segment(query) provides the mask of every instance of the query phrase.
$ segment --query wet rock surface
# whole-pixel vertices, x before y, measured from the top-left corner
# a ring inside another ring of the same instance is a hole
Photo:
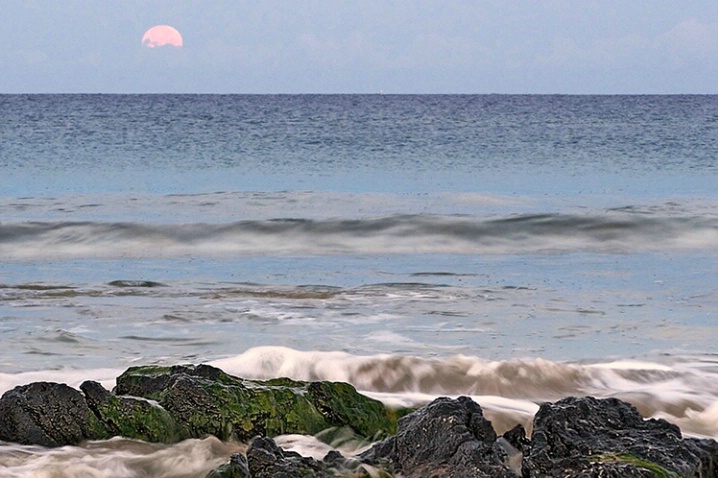
[[[224,440],[247,441],[258,435],[269,436],[292,433],[313,435],[333,426],[348,426],[363,437],[375,439],[395,432],[396,419],[380,402],[361,395],[349,384],[337,382],[304,382],[282,379],[259,381],[244,380],[230,375],[214,367],[199,364],[199,366],[139,367],[129,369],[117,379],[115,395],[129,395],[154,400],[175,419],[184,437],[200,437],[210,434]]]
[[[247,459],[244,455],[238,453],[232,455],[229,463],[222,465],[216,469],[207,474],[205,478],[247,478],[251,477],[248,464]]]
[[[642,477],[649,476],[715,477],[718,459],[718,444],[712,440],[684,439],[678,427],[662,419],[644,420],[633,405],[613,398],[599,400],[591,397],[570,397],[554,403],[543,404],[534,418],[534,428],[528,452],[523,461],[523,477],[570,476]]]
[[[332,427],[349,427],[356,434],[370,440],[382,438],[394,433],[396,425],[395,415],[377,401],[361,395],[350,384],[335,382],[302,382],[285,379],[250,381],[231,376],[219,369],[205,365],[168,367],[133,367],[118,377],[116,389],[111,393],[96,382],[85,381],[79,391],[63,384],[40,382],[18,387],[5,393],[0,400],[0,440],[24,444],[34,444],[52,447],[78,444],[85,440],[103,439],[119,436],[153,442],[172,443],[189,438],[201,438],[210,434],[222,440],[248,441],[256,436],[274,436],[293,433],[313,435]]]
[[[320,478],[328,478],[336,476],[329,469],[327,464],[308,457],[303,457],[297,453],[281,449],[271,438],[258,437],[253,439],[247,451],[247,459],[250,473],[253,478],[289,478],[309,476]]]
[[[52,447],[78,443],[84,440],[107,438],[108,431],[89,408],[82,393],[64,384],[48,382],[36,382],[26,385],[17,387],[6,392],[0,400],[0,440],[29,445],[39,445]]]
[[[576,398],[572,397],[553,403],[543,404],[535,419],[533,436],[528,440],[521,425],[497,437],[478,404],[464,396],[457,399],[440,398],[421,409],[400,419],[397,434],[383,441],[356,457],[359,464],[352,468],[335,464],[347,459],[329,455],[319,462],[307,458],[313,465],[294,469],[295,476],[354,476],[358,477],[383,476],[400,476],[404,478],[453,477],[592,478],[643,478],[653,477],[676,478],[705,478],[718,476],[718,444],[713,440],[683,439],[677,427],[663,420],[644,420],[632,405],[615,399]],[[249,462],[249,476],[288,476],[279,471],[292,466],[299,458],[294,454],[290,459],[265,442],[270,458]]]
[[[450,477],[494,477],[499,478],[516,476],[504,461],[506,454],[496,443],[497,437],[489,421],[484,418],[481,407],[466,396],[457,399],[440,398],[414,413],[400,419],[398,433],[394,436],[375,446],[359,457],[361,461],[366,461],[396,473],[419,478],[437,476]]]
[[[110,436],[119,436],[128,437],[154,443],[174,443],[184,438],[180,433],[178,424],[169,412],[157,404],[145,399],[135,397],[117,396],[102,387],[99,383],[91,381],[85,381],[80,388],[85,395],[86,403],[96,416],[105,426]]]

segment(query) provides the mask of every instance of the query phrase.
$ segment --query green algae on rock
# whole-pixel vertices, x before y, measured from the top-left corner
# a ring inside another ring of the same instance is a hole
[[[78,444],[85,440],[107,439],[116,436],[156,443],[173,443],[190,438],[200,438],[211,435],[226,441],[248,441],[257,436],[270,437],[285,434],[315,435],[330,429],[344,429],[347,436],[355,436],[358,441],[372,442],[395,432],[397,412],[385,409],[382,403],[359,394],[350,384],[327,382],[303,382],[282,378],[263,381],[244,380],[207,365],[183,365],[168,367],[147,366],[130,368],[119,377],[113,394],[94,381],[83,382],[79,391],[64,384],[40,382],[18,387],[5,393],[0,400],[0,439],[23,444],[37,444],[51,447]]]
[[[96,382],[86,381],[80,387],[90,408],[103,423],[109,432],[109,436],[121,436],[153,443],[173,443],[189,437],[182,436],[175,420],[165,409],[145,399],[113,395]]]
[[[130,368],[117,378],[116,395],[130,395],[155,400],[178,422],[182,436],[199,437],[210,434],[224,440],[248,441],[256,435],[269,436],[292,433],[312,435],[330,427],[349,426],[360,435],[373,439],[392,434],[396,428],[394,414],[386,410],[380,402],[361,395],[350,384],[334,382],[304,382],[287,379],[257,380],[246,380],[229,375],[217,368],[206,365],[179,365],[169,367],[143,366]]]
[[[644,469],[651,473],[654,478],[680,478],[679,474],[666,469],[658,464],[642,459],[639,457],[623,453],[607,453],[590,457],[589,456],[589,461],[595,461],[599,463],[612,463],[623,464],[641,469]]]

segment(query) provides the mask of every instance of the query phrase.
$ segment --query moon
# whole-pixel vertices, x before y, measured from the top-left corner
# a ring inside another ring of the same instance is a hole
[[[183,46],[183,40],[181,34],[174,28],[168,25],[156,25],[147,30],[142,37],[142,45],[151,48],[166,46],[181,47]]]

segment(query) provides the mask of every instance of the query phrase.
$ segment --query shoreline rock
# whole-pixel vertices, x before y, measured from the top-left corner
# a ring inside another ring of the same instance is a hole
[[[155,401],[172,416],[178,425],[181,437],[186,438],[213,435],[222,440],[247,441],[258,435],[273,436],[292,433],[313,435],[331,427],[351,427],[356,433],[373,441],[394,433],[396,429],[396,419],[392,411],[386,409],[381,402],[359,394],[353,386],[339,382],[303,382],[283,378],[268,380],[246,380],[229,375],[217,368],[206,365],[168,367],[132,367],[117,378],[114,395],[141,397]]]
[[[490,422],[483,417],[483,411],[479,405],[468,397],[454,399],[438,398],[419,410],[400,419],[397,434],[377,444],[359,456],[359,460],[403,476],[422,477],[468,478],[475,477],[514,478],[517,474],[509,467],[507,451],[497,444],[497,436]]]
[[[39,445],[49,447],[55,447],[78,443],[85,440],[109,438],[106,427],[89,408],[83,394],[79,391],[64,384],[45,382],[35,382],[30,384],[16,387],[6,392],[0,399],[0,440],[28,445]]]
[[[644,419],[634,406],[615,398],[598,399],[591,397],[569,397],[554,403],[542,404],[534,419],[534,426],[528,451],[523,461],[523,476],[528,478],[548,476],[548,472],[561,476],[580,472],[585,476],[625,477],[644,476],[715,477],[718,471],[718,443],[713,440],[703,440],[683,437],[678,427],[662,419]]]
[[[394,411],[386,409],[381,402],[359,394],[353,386],[339,382],[303,382],[286,379],[261,380],[244,380],[207,365],[179,365],[168,367],[132,367],[117,378],[117,385],[111,393],[96,382],[86,381],[76,390],[64,384],[48,382],[38,382],[14,388],[0,397],[0,440],[29,445],[57,446],[76,445],[85,440],[107,439],[116,436],[153,442],[170,443],[212,435],[222,440],[248,441],[258,435],[302,434],[313,435],[333,427],[347,427],[364,439],[375,441],[395,433],[397,419]]]
[[[718,442],[711,439],[683,438],[678,427],[662,419],[643,419],[635,407],[616,398],[571,397],[541,405],[534,419],[530,439],[520,424],[498,437],[478,404],[467,397],[437,399],[417,410],[389,410],[377,401],[361,395],[350,384],[335,382],[303,382],[286,379],[244,380],[207,365],[183,365],[169,367],[134,367],[121,374],[112,393],[93,381],[85,381],[78,390],[60,383],[38,382],[13,388],[0,397],[0,440],[29,445],[55,447],[120,436],[151,442],[169,443],[212,435],[222,440],[238,440],[250,443],[245,455],[234,455],[230,462],[212,471],[206,478],[256,478],[290,476],[326,478],[334,476],[428,478],[487,478],[600,477],[609,478],[657,477],[718,478]],[[335,450],[319,461],[279,448],[271,437],[291,433],[314,435],[331,428],[346,430],[375,445],[355,457],[345,457]]]

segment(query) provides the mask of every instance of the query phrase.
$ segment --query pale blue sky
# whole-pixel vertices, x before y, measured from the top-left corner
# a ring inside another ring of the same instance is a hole
[[[409,1],[345,0],[193,0],[0,0],[0,93],[37,92],[69,92],[306,93],[648,93],[718,93],[718,0],[419,0]],[[156,24],[170,24],[182,33],[185,47],[148,49],[140,43],[145,30]]]

